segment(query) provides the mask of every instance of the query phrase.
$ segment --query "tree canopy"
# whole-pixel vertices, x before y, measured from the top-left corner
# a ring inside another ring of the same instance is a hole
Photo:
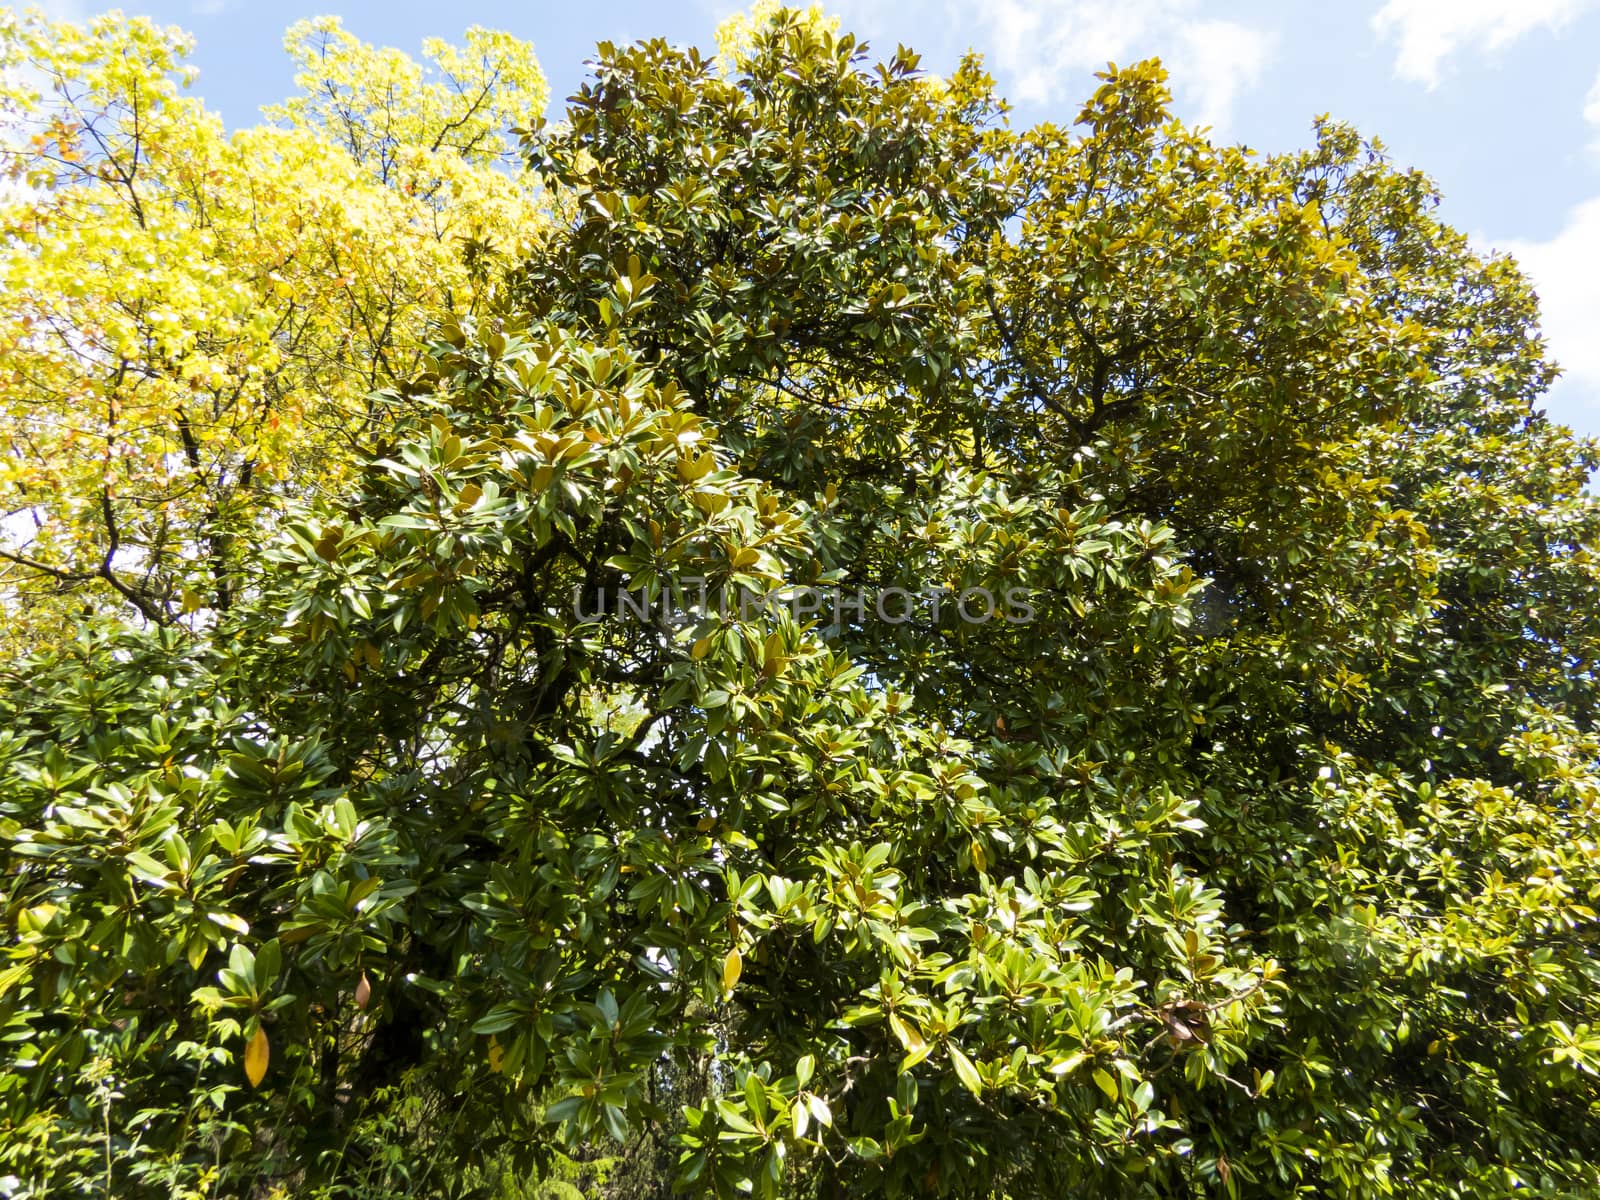
[[[479,170],[459,194],[499,256],[455,258],[462,291],[443,296],[448,239],[369,227],[369,252],[413,256],[387,299],[405,354],[352,332],[333,380],[300,375],[288,451],[325,461],[325,485],[285,486],[237,520],[247,539],[220,564],[176,556],[212,581],[185,606],[158,589],[104,586],[97,496],[160,511],[176,447],[160,439],[113,493],[86,450],[71,480],[26,482],[29,505],[78,505],[47,602],[89,605],[72,629],[13,657],[0,703],[0,830],[10,942],[0,974],[0,1171],[31,1196],[352,1196],[693,1195],[780,1197],[1576,1197],[1600,1190],[1599,743],[1595,726],[1600,509],[1583,488],[1600,455],[1537,408],[1550,379],[1532,291],[1509,258],[1483,258],[1439,218],[1432,184],[1344,124],[1321,118],[1309,150],[1263,157],[1174,120],[1160,63],[1110,68],[1072,127],[1015,128],[976,57],[935,78],[904,47],[882,60],[820,16],[768,8],[729,31],[718,57],[656,41],[600,47],[589,78],[550,127],[529,97],[483,109],[496,54],[537,68],[488,34],[431,54],[448,79],[382,124],[362,66],[283,106],[290,134],[344,145],[354,194],[401,206],[423,141],[465,171],[519,107],[526,182]],[[81,299],[15,346],[48,359],[64,397],[103,386],[104,351],[81,349],[100,311]],[[8,225],[13,259],[56,255],[66,231]],[[121,204],[115,153],[85,151],[86,171]],[[162,403],[190,412],[165,348]],[[352,300],[316,336],[364,329]],[[44,303],[29,292],[0,319],[14,324]],[[304,287],[339,288],[311,255]],[[257,287],[244,265],[206,286]]]
[[[468,30],[465,49],[429,43],[429,71],[398,53],[363,45],[330,17],[295,25],[285,38],[304,92],[270,113],[274,122],[225,135],[221,119],[188,94],[187,35],[113,13],[81,27],[8,12],[0,16],[0,160],[16,189],[0,203],[0,275],[7,299],[0,317],[0,406],[7,450],[0,468],[0,512],[22,536],[4,548],[0,586],[15,599],[12,635],[28,645],[61,630],[90,582],[154,621],[212,606],[227,607],[259,513],[335,485],[354,455],[369,449],[391,417],[373,394],[415,373],[431,322],[476,310],[486,295],[489,248],[511,252],[537,234],[540,221],[531,190],[513,173],[489,169],[507,155],[510,116],[541,108],[547,91],[529,45],[480,29]]]

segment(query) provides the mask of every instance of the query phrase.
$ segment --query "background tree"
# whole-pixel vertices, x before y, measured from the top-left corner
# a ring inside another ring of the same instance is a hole
[[[416,371],[429,319],[476,310],[488,294],[487,256],[527,244],[540,223],[533,193],[506,164],[510,118],[541,109],[547,92],[530,45],[474,27],[461,48],[430,40],[423,63],[360,43],[330,17],[296,25],[285,39],[304,93],[271,112],[272,123],[230,134],[187,88],[187,35],[114,13],[81,26],[8,12],[0,20],[0,112],[5,122],[4,167],[14,184],[0,204],[0,273],[7,299],[0,317],[0,405],[6,436],[0,488],[9,639],[46,639],[81,602],[128,608],[155,622],[232,604],[247,564],[248,531],[290,497],[306,497],[338,480],[356,454],[370,452],[391,418],[371,397]]]
[[[1014,130],[975,60],[936,81],[904,49],[877,66],[825,21],[777,10],[737,34],[721,62],[658,42],[604,47],[560,128],[529,127],[523,145],[564,216],[474,315],[444,323],[423,370],[391,394],[398,424],[340,497],[289,518],[250,591],[203,636],[94,629],[8,694],[4,807],[12,965],[0,979],[0,1010],[18,1065],[4,1094],[8,1169],[37,1190],[199,1188],[488,1196],[500,1182],[467,1163],[485,1140],[513,1164],[620,1150],[629,1194],[682,1190],[719,1195],[1569,1197],[1600,1188],[1594,952],[1600,745],[1593,730],[1597,506],[1581,489],[1600,457],[1535,409],[1548,378],[1531,292],[1508,260],[1482,260],[1434,216],[1431,188],[1340,124],[1321,122],[1311,151],[1261,160],[1173,122],[1159,64],[1109,71],[1074,129]],[[872,611],[889,588],[938,593],[896,621]],[[960,598],[1026,596],[967,620]],[[618,611],[621,588],[654,603]]]

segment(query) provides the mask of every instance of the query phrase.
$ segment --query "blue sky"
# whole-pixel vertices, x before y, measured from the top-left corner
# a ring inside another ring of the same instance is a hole
[[[1552,416],[1600,437],[1600,0],[1359,0],[1325,4],[1294,0],[1203,3],[1198,0],[837,0],[828,6],[853,30],[888,51],[899,41],[921,52],[929,69],[942,69],[968,46],[981,51],[1020,122],[1071,121],[1103,63],[1160,55],[1170,70],[1180,116],[1214,126],[1217,135],[1272,152],[1305,144],[1313,115],[1328,111],[1385,141],[1398,161],[1425,169],[1445,192],[1443,215],[1485,247],[1515,252],[1540,289],[1552,350],[1567,372],[1547,401]],[[503,29],[533,42],[552,86],[552,116],[580,78],[595,41],[658,36],[712,48],[716,23],[744,6],[727,0],[686,0],[676,3],[455,0],[451,4],[361,0],[123,0],[121,8],[187,27],[197,37],[198,92],[233,125],[254,123],[258,108],[290,93],[292,70],[280,47],[282,31],[295,19],[334,11],[357,36],[417,54],[423,36],[458,37],[472,23]],[[52,0],[53,13],[79,16],[108,7],[89,0]]]

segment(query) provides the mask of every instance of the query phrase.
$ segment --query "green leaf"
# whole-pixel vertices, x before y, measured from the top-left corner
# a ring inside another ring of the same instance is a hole
[[[983,1090],[982,1079],[972,1061],[952,1042],[946,1046],[957,1075],[963,1086],[976,1097],[981,1097]]]

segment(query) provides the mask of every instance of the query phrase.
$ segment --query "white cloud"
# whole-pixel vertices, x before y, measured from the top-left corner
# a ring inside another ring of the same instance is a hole
[[[1457,50],[1470,47],[1493,51],[1500,50],[1537,28],[1557,29],[1594,4],[1596,0],[1388,0],[1372,19],[1372,26],[1381,38],[1393,37],[1399,42],[1395,71],[1398,76],[1433,88],[1439,84],[1441,64]]]
[[[1168,5],[1160,0],[1138,0],[1125,4],[1048,0],[998,0],[979,15],[979,25],[988,27],[976,39],[981,47],[991,46],[995,67],[1009,79],[1011,95],[1020,102],[1042,104],[1076,94],[1081,85],[1068,77],[1073,70],[1094,70],[1115,59],[1128,57],[1131,46]]]
[[[1237,96],[1259,80],[1277,40],[1275,33],[1227,20],[1207,19],[1205,13],[1217,5],[1196,0],[947,0],[832,0],[824,6],[844,19],[845,26],[888,46],[901,39],[926,54],[970,47],[980,52],[1007,100],[1031,106],[1071,106],[1060,114],[1070,119],[1094,89],[1093,74],[1112,62],[1122,65],[1159,55],[1169,71],[1178,114],[1187,121],[1209,125],[1222,134]],[[942,6],[942,19],[933,19]]]
[[[1194,102],[1193,120],[1222,130],[1228,125],[1236,93],[1258,82],[1276,40],[1272,33],[1224,21],[1203,21],[1182,26],[1179,31],[1181,47],[1168,64],[1180,94]]]
[[[951,24],[985,56],[1008,98],[1027,104],[1077,103],[1088,93],[1086,76],[1113,61],[1122,64],[1156,54],[1167,64],[1182,116],[1219,129],[1228,122],[1236,95],[1259,79],[1275,41],[1273,34],[1230,21],[1204,19],[1200,0],[995,0],[980,6],[949,0],[947,8]]]
[[[1501,247],[1514,255],[1533,282],[1539,296],[1543,327],[1554,359],[1564,368],[1564,376],[1551,393],[1552,416],[1587,430],[1600,426],[1600,270],[1600,196],[1574,207],[1561,231],[1544,242],[1516,241]]]

